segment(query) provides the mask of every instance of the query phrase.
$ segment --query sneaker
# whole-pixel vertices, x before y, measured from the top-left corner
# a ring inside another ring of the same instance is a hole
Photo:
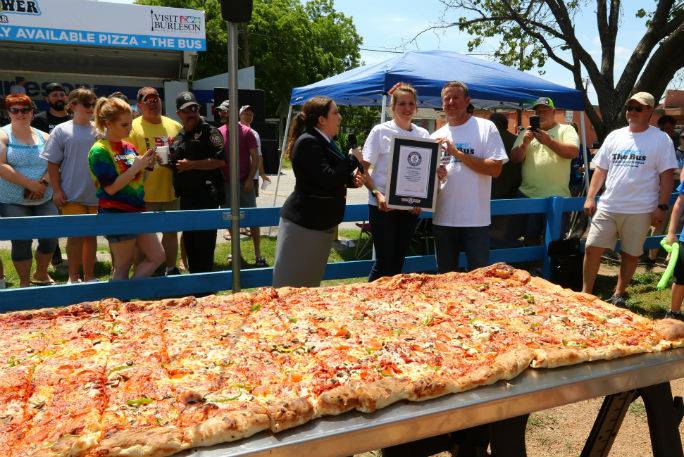
[[[684,315],[680,312],[669,310],[665,313],[665,314],[664,318],[680,320],[680,321],[684,321]]]
[[[627,307],[627,303],[628,295],[626,294],[622,295],[616,294],[612,295],[607,301],[609,303],[614,305],[615,306],[625,308]]]
[[[168,269],[166,270],[165,275],[166,276],[179,275],[181,274],[180,270],[176,267],[172,267],[174,268]]]
[[[261,257],[257,257],[255,261],[255,265],[256,267],[261,268],[268,267],[268,264],[265,258]]]

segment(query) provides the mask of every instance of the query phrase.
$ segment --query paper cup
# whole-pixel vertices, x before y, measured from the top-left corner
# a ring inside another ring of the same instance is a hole
[[[158,146],[154,149],[157,155],[160,159],[160,163],[163,165],[167,165],[169,162],[169,148],[168,144],[163,146]]]

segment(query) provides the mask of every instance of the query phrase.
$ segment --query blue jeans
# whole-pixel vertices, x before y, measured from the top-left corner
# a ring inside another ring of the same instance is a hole
[[[369,275],[369,282],[384,276],[391,276],[401,273],[406,255],[418,221],[418,216],[403,210],[394,210],[386,212],[380,211],[377,206],[369,205],[369,218],[376,258]]]
[[[489,226],[475,227],[454,227],[433,225],[433,232],[435,237],[436,247],[436,255],[438,272],[443,273],[457,271],[459,266],[459,258],[461,250],[465,252],[467,263],[467,270],[471,270],[483,267],[489,264],[489,255],[490,243]]]
[[[51,199],[39,205],[25,205],[4,203],[0,203],[0,214],[4,217],[23,217],[40,216],[57,215],[58,212]],[[26,240],[12,240],[11,257],[13,261],[26,261],[32,258],[31,251],[32,239]],[[44,254],[53,254],[57,245],[57,238],[49,238],[47,239],[39,239],[38,242],[37,252]]]

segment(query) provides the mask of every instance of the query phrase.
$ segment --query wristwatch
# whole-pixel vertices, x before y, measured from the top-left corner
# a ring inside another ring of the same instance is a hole
[[[49,186],[49,182],[44,178],[42,178],[38,181],[42,184],[46,186]]]
[[[669,209],[669,205],[667,204],[660,204],[656,207],[659,209],[663,211],[667,211]]]

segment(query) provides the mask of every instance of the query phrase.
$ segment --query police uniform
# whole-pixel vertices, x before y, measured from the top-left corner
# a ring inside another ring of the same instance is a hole
[[[176,195],[180,200],[180,210],[216,209],[223,203],[225,182],[219,168],[211,170],[189,170],[182,172],[178,172],[175,167],[178,160],[204,160],[208,159],[225,160],[225,153],[223,139],[221,133],[202,118],[199,123],[192,131],[181,130],[174,140],[170,148],[170,163],[174,170],[173,181]],[[191,273],[212,271],[217,230],[196,230],[183,232],[185,248],[188,256],[189,269]]]

